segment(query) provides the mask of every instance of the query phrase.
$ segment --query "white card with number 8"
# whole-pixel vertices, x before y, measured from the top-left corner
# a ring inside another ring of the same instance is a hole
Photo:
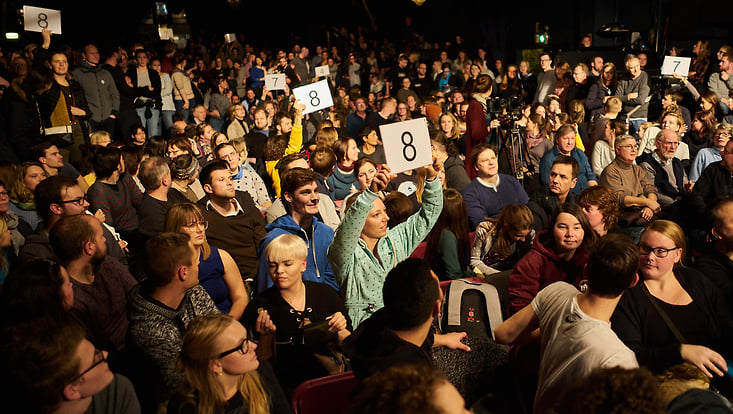
[[[432,153],[429,133],[427,124],[425,118],[418,118],[412,120],[382,125],[380,127],[381,136],[384,147],[387,164],[390,168],[392,173],[397,173],[425,166],[432,164]]]
[[[45,29],[50,29],[53,34],[61,34],[61,14],[60,10],[41,8],[30,6],[23,6],[24,30],[35,32],[41,32]]]
[[[300,102],[306,106],[305,110],[303,112],[304,115],[310,113],[333,106],[333,101],[330,88],[326,79],[321,81],[306,85],[293,89],[293,93]]]

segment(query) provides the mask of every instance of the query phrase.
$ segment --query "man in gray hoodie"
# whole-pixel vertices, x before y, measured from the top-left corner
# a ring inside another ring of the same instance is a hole
[[[83,63],[73,71],[73,76],[81,85],[91,112],[90,122],[92,131],[105,130],[114,138],[115,125],[120,103],[120,96],[111,73],[100,65],[100,55],[96,46],[92,44],[86,44],[83,49],[82,55]]]

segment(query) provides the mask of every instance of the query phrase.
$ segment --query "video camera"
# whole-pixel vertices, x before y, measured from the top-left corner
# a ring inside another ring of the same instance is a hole
[[[522,96],[515,95],[507,99],[499,97],[492,97],[487,99],[487,111],[491,116],[492,119],[498,119],[503,129],[511,129],[515,121],[521,119],[521,109],[526,104]]]

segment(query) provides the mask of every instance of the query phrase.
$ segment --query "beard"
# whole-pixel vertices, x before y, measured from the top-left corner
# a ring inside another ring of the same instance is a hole
[[[96,275],[100,269],[103,262],[106,257],[106,253],[101,251],[97,249],[91,259],[90,262],[94,274]]]

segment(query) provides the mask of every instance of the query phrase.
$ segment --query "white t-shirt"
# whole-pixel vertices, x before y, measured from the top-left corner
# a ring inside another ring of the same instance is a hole
[[[581,379],[588,376],[594,369],[620,366],[624,368],[637,368],[638,364],[634,353],[619,339],[611,328],[610,323],[592,318],[584,313],[578,306],[577,297],[580,293],[574,286],[564,282],[556,282],[541,290],[533,300],[531,306],[538,318],[542,337],[541,341],[542,349],[537,392],[535,398],[534,413],[548,412],[561,398],[564,390]]]

